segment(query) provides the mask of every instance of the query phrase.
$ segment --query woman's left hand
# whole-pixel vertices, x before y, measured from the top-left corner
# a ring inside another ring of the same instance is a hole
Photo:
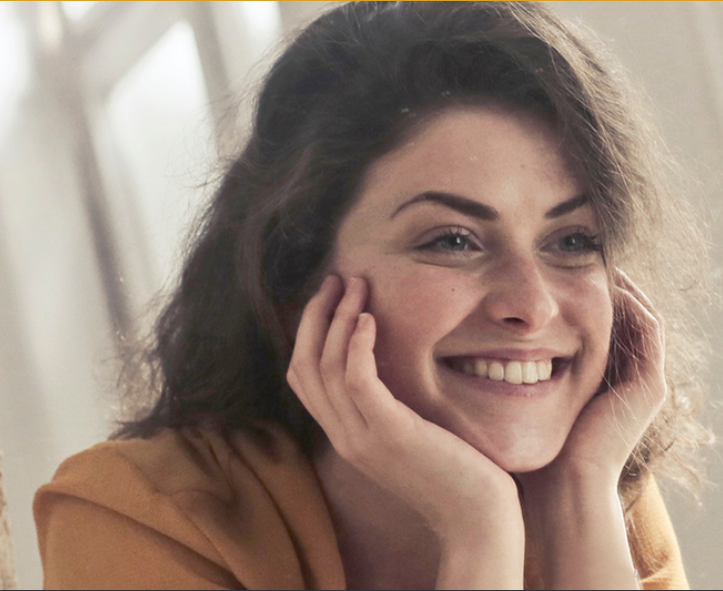
[[[628,458],[662,405],[668,393],[664,373],[665,341],[663,321],[645,295],[622,271],[616,270],[616,285],[612,288],[615,316],[610,369],[606,378],[608,386],[591,399],[578,416],[561,452],[553,462],[545,468],[520,478],[524,481],[531,477],[536,478],[573,470],[576,474],[594,474],[615,478],[616,483]]]

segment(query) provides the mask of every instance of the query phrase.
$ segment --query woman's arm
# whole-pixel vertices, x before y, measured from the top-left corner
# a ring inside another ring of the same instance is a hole
[[[196,552],[180,541],[106,507],[71,495],[55,493],[52,484],[42,488],[36,497],[35,516],[38,527],[38,539],[44,574],[44,589],[240,589],[239,583],[229,571]],[[166,507],[155,507],[159,515],[168,514]]]
[[[518,540],[523,540],[525,535],[523,522],[519,514],[511,512],[508,516],[500,511],[498,523],[501,527],[500,531],[482,530],[475,528],[466,535],[460,530],[455,534],[441,540],[441,560],[435,589],[523,589],[522,570],[524,560]],[[475,523],[472,515],[467,525]]]
[[[546,587],[552,589],[636,589],[640,588],[628,541],[623,511],[617,490],[617,479],[593,474],[579,474],[568,471],[555,478],[550,478],[525,495],[525,519],[528,529],[528,539],[535,544],[543,569]]]

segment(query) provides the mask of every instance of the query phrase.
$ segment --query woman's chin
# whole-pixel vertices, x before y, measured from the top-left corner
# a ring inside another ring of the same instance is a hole
[[[519,474],[536,471],[548,465],[554,460],[554,456],[541,458],[543,457],[526,457],[522,458],[518,457],[504,457],[493,461],[504,470],[509,473]]]
[[[494,439],[488,439],[483,443],[477,445],[470,443],[502,469],[509,473],[524,473],[538,470],[550,464],[558,455],[564,442],[525,439],[519,438],[522,440],[514,441],[509,440],[499,443],[495,442]]]

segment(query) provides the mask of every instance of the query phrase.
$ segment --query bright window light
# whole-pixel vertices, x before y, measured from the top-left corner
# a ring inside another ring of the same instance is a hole
[[[17,105],[28,83],[29,69],[28,50],[26,42],[25,32],[15,13],[17,2],[0,2],[0,141],[4,136],[8,127],[15,117]]]
[[[197,208],[203,191],[197,188],[206,180],[205,176],[215,156],[215,146],[208,98],[194,36],[190,26],[184,22],[174,26],[134,68],[125,75],[111,92],[107,110],[113,139],[123,163],[127,182],[136,200],[132,205],[140,224],[146,252],[150,255],[152,273],[151,282],[157,289],[165,286],[178,270],[180,243]]]
[[[99,2],[87,0],[85,1],[65,1],[61,2],[64,11],[68,17],[73,20],[80,20]]]
[[[238,10],[242,18],[248,24],[247,29],[250,33],[252,41],[256,49],[262,54],[268,46],[277,41],[281,32],[282,25],[280,9],[278,1],[239,1],[233,3],[234,7]]]

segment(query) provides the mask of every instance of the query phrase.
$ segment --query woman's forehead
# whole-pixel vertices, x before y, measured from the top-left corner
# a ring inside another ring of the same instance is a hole
[[[367,200],[376,198],[380,205],[394,206],[389,201],[390,195],[398,195],[397,199],[409,198],[411,193],[419,194],[432,191],[463,195],[468,198],[497,201],[526,186],[545,202],[543,192],[555,193],[548,198],[557,201],[563,196],[568,198],[584,192],[584,187],[570,165],[553,123],[526,110],[505,108],[494,104],[451,108],[440,112],[426,121],[393,150],[372,163],[365,174],[359,195]]]

